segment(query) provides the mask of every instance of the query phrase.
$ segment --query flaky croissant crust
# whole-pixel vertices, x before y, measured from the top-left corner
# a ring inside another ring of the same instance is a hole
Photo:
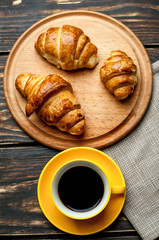
[[[79,103],[73,94],[73,90],[71,84],[60,76],[55,74],[46,76],[39,75],[27,73],[21,73],[17,78],[15,84],[17,89],[27,100],[26,109],[26,113],[27,117],[36,112],[41,119],[49,126],[55,126],[62,131],[68,132],[73,135],[80,135],[84,132],[85,116],[83,112]]]
[[[50,28],[39,36],[35,44],[35,48],[39,54],[43,57],[49,62],[55,65],[59,68],[66,70],[71,70],[81,68],[92,68],[96,65],[98,61],[97,56],[97,47],[91,43],[89,37],[85,35],[83,31],[79,28],[69,25],[65,25],[61,27],[54,27]]]
[[[101,80],[111,94],[112,93],[118,100],[122,100],[126,98],[131,94],[132,94],[137,83],[137,68],[133,61],[125,52],[119,50],[115,50],[110,53],[110,56],[106,60],[100,70],[100,74]]]

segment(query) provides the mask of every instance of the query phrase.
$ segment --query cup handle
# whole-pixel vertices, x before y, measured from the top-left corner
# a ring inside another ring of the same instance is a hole
[[[124,194],[126,190],[126,187],[121,185],[115,185],[111,186],[111,193],[114,194]]]

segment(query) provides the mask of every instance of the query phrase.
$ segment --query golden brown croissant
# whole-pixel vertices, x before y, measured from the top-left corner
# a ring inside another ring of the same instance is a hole
[[[21,73],[17,78],[15,83],[17,90],[27,99],[26,110],[26,114],[28,118],[35,110],[38,115],[46,124],[51,126],[55,126],[62,131],[68,132],[73,135],[80,135],[84,132],[84,128],[85,118],[83,111],[82,111],[79,103],[75,97],[72,92],[73,92],[71,84],[58,75],[53,75],[43,76],[27,73]]]
[[[137,68],[130,57],[126,56],[128,55],[122,51],[118,50],[116,50],[111,52],[109,58],[105,61],[104,66],[101,67],[100,72],[101,81],[102,81],[110,93],[114,95],[118,100],[122,100],[126,98],[131,94],[132,94],[137,83],[137,77],[136,72],[137,74]]]
[[[39,36],[35,44],[35,48],[39,54],[43,57],[49,62],[55,65],[59,68],[61,68],[65,70],[71,70],[81,68],[92,68],[96,65],[98,61],[97,56],[97,47],[93,44],[90,41],[89,37],[85,35],[83,31],[80,29],[76,27],[68,25],[64,25],[63,27],[54,27],[50,28]]]

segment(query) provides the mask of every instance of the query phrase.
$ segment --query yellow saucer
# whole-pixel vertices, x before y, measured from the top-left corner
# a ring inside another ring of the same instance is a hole
[[[107,169],[107,175],[110,179],[110,183],[113,185],[125,185],[125,181],[122,173],[120,169],[114,161],[108,156],[102,152],[98,150],[92,148],[86,147],[75,147],[64,151],[58,154],[49,161],[45,166],[40,175],[38,185],[37,191],[39,203],[42,210],[47,219],[56,227],[65,232],[76,235],[87,235],[99,232],[109,226],[117,218],[121,211],[123,207],[125,200],[126,194],[116,194],[112,195],[108,204],[104,210],[98,215],[90,219],[84,220],[78,220],[72,219],[62,214],[56,207],[53,202],[51,193],[51,189],[50,184],[51,184],[53,175],[60,165],[71,159],[90,159],[95,162],[99,162],[98,163],[103,170],[103,168]]]

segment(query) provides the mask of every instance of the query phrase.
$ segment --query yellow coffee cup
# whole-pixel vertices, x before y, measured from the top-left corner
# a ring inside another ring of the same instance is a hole
[[[112,194],[125,194],[126,189],[125,184],[112,184],[112,178],[116,176],[110,176],[105,165],[102,164],[100,158],[95,158],[92,156],[97,156],[101,154],[105,157],[110,158],[109,156],[98,150],[92,148],[80,147],[68,149],[55,156],[56,157],[62,157],[62,153],[65,155],[66,159],[62,165],[60,165],[53,175],[51,184],[51,188],[52,198],[55,205],[60,212],[70,218],[75,219],[81,220],[88,219],[94,217],[104,210],[108,203]],[[87,149],[89,154],[85,154],[85,158],[77,158],[78,152]]]

